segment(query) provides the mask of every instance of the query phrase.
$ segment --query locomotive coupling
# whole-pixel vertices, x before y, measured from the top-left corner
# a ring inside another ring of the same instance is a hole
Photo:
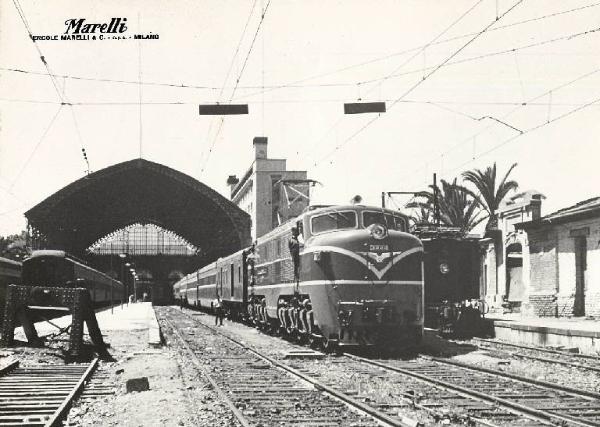
[[[397,318],[394,301],[390,300],[364,300],[362,301],[340,301],[338,304],[338,319],[342,327],[361,326],[376,324],[395,323]]]

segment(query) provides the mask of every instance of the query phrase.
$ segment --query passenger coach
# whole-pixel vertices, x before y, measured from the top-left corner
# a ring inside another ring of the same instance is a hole
[[[55,250],[40,250],[35,252],[23,262],[22,273],[22,283],[26,286],[61,287],[83,287],[89,290],[92,300],[96,306],[108,305],[112,301],[124,301],[125,293],[122,283],[99,271],[92,268],[81,261],[63,251]]]

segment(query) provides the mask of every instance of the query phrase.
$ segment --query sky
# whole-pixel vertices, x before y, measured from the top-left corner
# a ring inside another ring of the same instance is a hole
[[[313,203],[347,203],[358,194],[365,204],[379,205],[381,191],[421,191],[431,183],[433,173],[449,181],[466,170],[497,164],[501,173],[518,162],[512,176],[523,190],[536,189],[546,196],[542,209],[545,214],[599,194],[598,175],[600,120],[600,1],[512,0],[340,0],[224,0],[182,1],[0,0],[0,236],[19,232],[27,225],[23,213],[66,185],[84,176],[88,168],[81,153],[84,147],[92,171],[139,157],[177,169],[227,195],[227,175],[242,175],[253,160],[252,139],[256,136],[268,136],[270,157],[288,159],[288,170],[308,170],[309,177],[320,182],[313,190]],[[159,39],[43,40],[33,43],[27,31],[36,36],[62,35],[66,29],[65,20],[84,18],[87,23],[105,23],[114,18],[127,18],[126,36],[151,33]],[[198,115],[199,103],[248,103],[249,115],[218,117]],[[386,101],[386,114],[343,115],[344,102]],[[397,196],[389,206],[402,206],[409,199]]]

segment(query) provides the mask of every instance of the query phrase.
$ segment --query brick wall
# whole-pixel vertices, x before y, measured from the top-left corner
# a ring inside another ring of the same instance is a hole
[[[592,316],[596,318],[600,318],[600,292],[592,292],[588,291],[585,295],[585,312],[586,316]]]
[[[556,316],[557,305],[556,298],[555,294],[529,294],[529,302],[534,314],[539,317],[552,317]]]
[[[574,308],[575,294],[573,293],[559,293],[557,296],[557,313],[558,317],[568,317],[573,315]]]
[[[558,287],[558,279],[557,236],[555,232],[545,231],[528,232],[530,261],[530,294],[554,295]]]

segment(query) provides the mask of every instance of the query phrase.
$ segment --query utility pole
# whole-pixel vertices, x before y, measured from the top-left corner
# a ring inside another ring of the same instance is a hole
[[[433,186],[434,202],[433,200],[434,206],[434,223],[438,228],[440,224],[439,217],[439,213],[438,194],[437,179],[437,175],[435,172],[433,175]]]
[[[385,203],[386,194],[389,197],[393,195],[401,195],[405,194],[407,195],[411,195],[415,196],[422,191],[393,191],[391,192],[382,192],[381,195],[381,204],[382,208],[386,208]]]

